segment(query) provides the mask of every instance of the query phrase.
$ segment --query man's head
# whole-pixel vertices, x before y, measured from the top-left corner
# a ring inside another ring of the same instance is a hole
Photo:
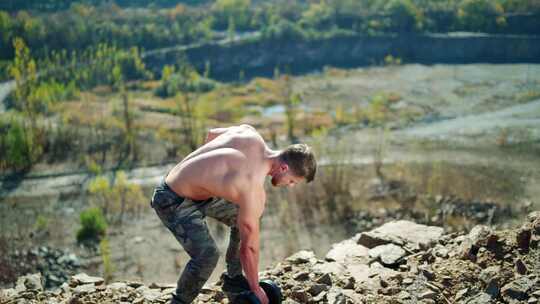
[[[308,183],[314,179],[317,165],[316,162],[315,157],[310,147],[305,144],[294,144],[281,151],[275,164],[270,173],[272,177],[272,186],[292,186],[304,180]]]

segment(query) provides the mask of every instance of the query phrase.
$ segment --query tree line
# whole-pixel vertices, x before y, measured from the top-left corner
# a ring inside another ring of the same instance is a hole
[[[110,0],[23,0],[3,0],[0,4],[0,9],[7,11],[32,10],[53,11],[63,9],[67,9],[75,3],[80,3],[88,5],[99,5],[111,2]],[[212,1],[209,0],[115,0],[114,2],[118,5],[124,7],[143,7],[147,6],[160,7],[170,7],[175,6],[179,3],[194,5],[206,4]]]
[[[23,38],[37,57],[45,56],[54,50],[82,50],[99,43],[106,43],[122,48],[136,47],[147,50],[174,45],[208,41],[219,31],[263,31],[266,35],[262,38],[273,38],[288,35],[295,38],[310,37],[317,35],[326,35],[341,31],[376,35],[381,32],[432,32],[469,31],[493,33],[519,33],[538,34],[540,27],[540,2],[525,0],[365,0],[276,1],[219,0],[203,5],[193,5],[207,2],[194,1],[182,3],[169,7],[172,1],[165,0],[152,4],[146,0],[133,1],[128,7],[121,6],[125,1],[106,1],[98,0],[76,1],[71,0],[23,1],[12,1],[12,7],[0,9],[0,60],[12,60],[16,54],[11,41],[16,37]],[[44,11],[43,7],[55,8]]]

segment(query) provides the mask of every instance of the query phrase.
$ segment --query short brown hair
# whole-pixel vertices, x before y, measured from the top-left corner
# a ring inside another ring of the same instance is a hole
[[[280,152],[279,158],[289,166],[294,174],[298,176],[306,178],[307,183],[311,182],[314,178],[316,171],[317,166],[314,154],[309,146],[305,144],[294,144],[289,146],[285,149]]]

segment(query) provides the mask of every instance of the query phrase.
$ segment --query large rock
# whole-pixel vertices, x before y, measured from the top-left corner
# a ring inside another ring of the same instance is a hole
[[[378,276],[380,278],[384,280],[393,279],[402,275],[399,272],[392,269],[388,268],[377,262],[375,262],[370,265],[370,269],[369,276],[372,277]]]
[[[492,297],[488,294],[484,293],[479,293],[468,299],[466,303],[469,304],[489,304],[493,303]]]
[[[501,271],[501,267],[498,265],[494,265],[486,268],[481,271],[479,275],[479,279],[483,281],[486,285],[487,284],[494,279],[499,280],[498,275],[499,275]]]
[[[317,260],[315,255],[313,251],[303,250],[300,251],[286,258],[286,262],[287,261],[293,264],[313,263]]]
[[[369,256],[374,259],[380,259],[383,265],[388,266],[394,266],[401,261],[401,260],[406,254],[405,250],[404,250],[399,246],[392,244],[387,244],[385,245],[381,245],[373,248],[369,250]]]
[[[346,304],[347,302],[347,298],[343,292],[344,291],[336,288],[332,288],[332,289],[328,291],[327,296],[326,294],[328,304]]]
[[[369,232],[361,233],[361,234],[357,243],[368,248],[374,248],[374,247],[391,243],[402,246],[414,250],[425,249],[429,247],[439,239],[443,233],[443,228],[441,227],[423,225],[404,220],[390,222]]]
[[[529,222],[526,225],[531,228],[533,232],[539,235],[540,235],[540,211],[535,211],[528,214],[527,218]]]
[[[504,300],[510,303],[516,303],[525,300],[529,298],[528,292],[534,287],[536,283],[536,278],[535,280],[528,278],[530,277],[522,276],[515,280],[505,285],[501,290],[501,294]]]
[[[155,289],[146,289],[142,290],[142,295],[144,298],[146,300],[150,302],[154,301],[161,297],[161,292]]]
[[[467,240],[473,245],[479,247],[486,247],[490,238],[496,237],[490,227],[485,225],[475,225],[477,226],[473,227],[467,236]]]
[[[28,290],[42,291],[43,289],[42,278],[40,273],[36,273],[34,274],[26,275],[19,278],[18,279],[16,284],[16,288],[15,288],[17,292],[20,292]]]
[[[359,262],[367,262],[368,256],[368,248],[364,246],[360,245],[353,239],[349,239],[333,245],[332,244],[331,250],[327,254],[325,258],[328,261],[334,261],[342,263],[349,263],[354,261]]]
[[[96,288],[94,284],[92,283],[88,283],[90,284],[84,284],[76,286],[73,290],[74,293],[77,294],[85,294],[92,293],[96,291]]]
[[[80,273],[76,275],[75,275],[70,278],[70,285],[73,286],[87,284],[93,284],[98,285],[103,283],[104,279],[100,277],[96,277],[87,275],[86,273]]]
[[[325,273],[336,275],[334,276],[339,276],[343,275],[346,271],[346,269],[343,264],[335,262],[326,262],[328,263],[316,264],[313,268],[313,272],[320,274],[327,274]]]
[[[360,283],[369,281],[371,272],[369,266],[365,264],[358,264],[356,265],[351,265],[347,268],[351,276],[354,277],[355,281]]]
[[[316,283],[316,284],[311,285],[308,291],[312,296],[316,296],[320,294],[320,293],[329,289],[329,285],[325,284]]]

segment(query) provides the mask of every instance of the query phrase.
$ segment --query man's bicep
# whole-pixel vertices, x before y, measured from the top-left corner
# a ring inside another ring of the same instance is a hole
[[[240,205],[238,212],[237,219],[237,224],[241,229],[241,226],[246,226],[246,225],[251,227],[257,225],[258,225],[260,216],[260,214],[257,209],[252,204],[254,203],[246,203],[248,204],[244,204]]]
[[[242,235],[243,234],[248,234],[255,231],[258,231],[259,225],[259,221],[262,214],[262,211],[260,206],[260,202],[256,201],[253,194],[243,194],[241,196],[237,218],[237,225]]]

